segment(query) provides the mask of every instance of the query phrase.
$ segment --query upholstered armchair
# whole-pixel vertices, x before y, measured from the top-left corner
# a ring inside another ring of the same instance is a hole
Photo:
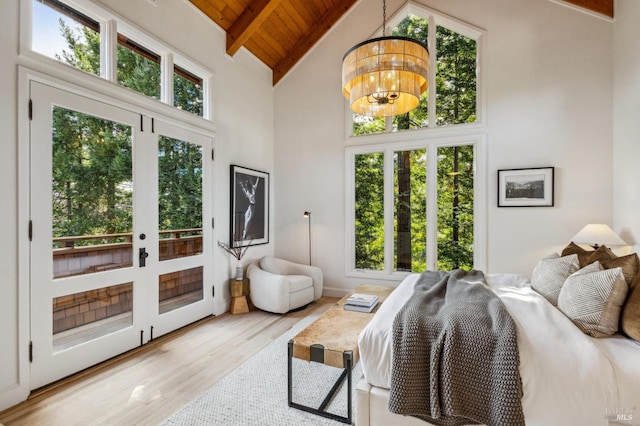
[[[300,264],[269,256],[266,256],[250,264],[247,271],[247,275],[250,281],[250,297],[253,305],[262,310],[277,313],[285,313],[291,310],[302,308],[321,297],[323,288],[323,274],[320,268],[308,265]]]

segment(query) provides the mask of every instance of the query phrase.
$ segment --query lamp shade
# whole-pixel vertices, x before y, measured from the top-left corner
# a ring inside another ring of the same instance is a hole
[[[416,40],[404,37],[381,37],[368,40],[353,47],[343,56],[342,75],[343,94],[349,100],[351,108],[357,114],[374,117],[391,116],[403,114],[419,106],[420,96],[427,88],[429,54],[426,48]]]
[[[588,224],[572,237],[572,241],[576,243],[581,243],[593,245],[626,245],[627,243],[623,240],[606,224]]]

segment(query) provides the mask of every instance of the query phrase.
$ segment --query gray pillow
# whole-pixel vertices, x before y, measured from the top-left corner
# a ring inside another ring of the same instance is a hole
[[[547,258],[540,260],[534,269],[532,274],[531,283],[532,288],[539,293],[555,306],[557,305],[558,296],[563,284],[569,275],[577,271],[579,267],[578,256],[575,254],[570,255],[557,258]]]
[[[567,278],[560,292],[558,299],[558,308],[579,328],[585,333],[595,337],[603,337],[612,335],[618,331],[621,308],[626,298],[628,287],[621,267],[598,271],[577,273]]]

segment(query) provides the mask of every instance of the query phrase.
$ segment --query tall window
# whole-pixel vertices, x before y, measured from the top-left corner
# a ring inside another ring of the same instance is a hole
[[[44,55],[91,74],[97,75],[140,93],[201,117],[205,117],[205,78],[197,65],[133,27],[118,19],[88,0],[77,0],[77,4],[83,6],[83,13],[66,4],[65,0],[30,0],[33,12],[31,24],[32,34],[31,50]],[[106,40],[118,39],[114,50]],[[180,65],[174,64],[174,57]],[[115,25],[107,25],[110,21]],[[121,33],[115,28],[122,29]]]
[[[430,67],[429,88],[421,96],[419,106],[408,113],[396,116],[388,121],[383,118],[375,118],[353,115],[352,135],[356,136],[389,132],[401,132],[405,130],[457,125],[476,122],[478,115],[478,99],[477,94],[478,82],[477,69],[479,60],[478,53],[478,41],[482,33],[472,28],[467,29],[458,23],[454,24],[447,18],[420,8],[420,15],[409,12],[393,29],[393,35],[409,37],[419,41],[430,49]],[[448,28],[447,25],[455,27],[458,31]]]
[[[355,205],[354,209],[355,219],[355,269],[384,270],[384,250],[385,246],[384,223],[384,153],[380,152],[367,153],[355,155],[354,164],[356,177],[355,184]]]
[[[375,118],[353,115],[352,136],[388,133],[384,137],[348,138],[346,152],[347,197],[345,201],[347,212],[347,274],[353,276],[365,274],[378,279],[399,279],[408,273],[437,269],[441,270],[485,268],[484,242],[487,234],[484,226],[485,184],[483,179],[484,137],[480,132],[469,136],[468,127],[464,129],[460,125],[475,123],[481,128],[479,64],[483,31],[413,3],[409,3],[389,21],[394,35],[414,38],[428,47],[430,55],[429,88],[421,97],[418,107],[408,113],[390,117]],[[437,132],[426,130],[439,128]]]
[[[415,145],[409,148],[395,149],[392,145],[384,149],[348,148],[348,158],[352,166],[348,173],[350,181],[348,185],[354,188],[352,200],[347,200],[348,209],[353,209],[353,231],[352,235],[353,261],[349,269],[353,271],[372,271],[389,274],[400,272],[421,272],[428,269],[473,269],[476,240],[474,233],[475,211],[476,152],[477,141],[470,141],[447,146],[436,143]]]

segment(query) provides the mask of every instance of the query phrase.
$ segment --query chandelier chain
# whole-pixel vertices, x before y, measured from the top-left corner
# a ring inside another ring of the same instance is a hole
[[[386,0],[383,0],[383,37],[386,36]]]

